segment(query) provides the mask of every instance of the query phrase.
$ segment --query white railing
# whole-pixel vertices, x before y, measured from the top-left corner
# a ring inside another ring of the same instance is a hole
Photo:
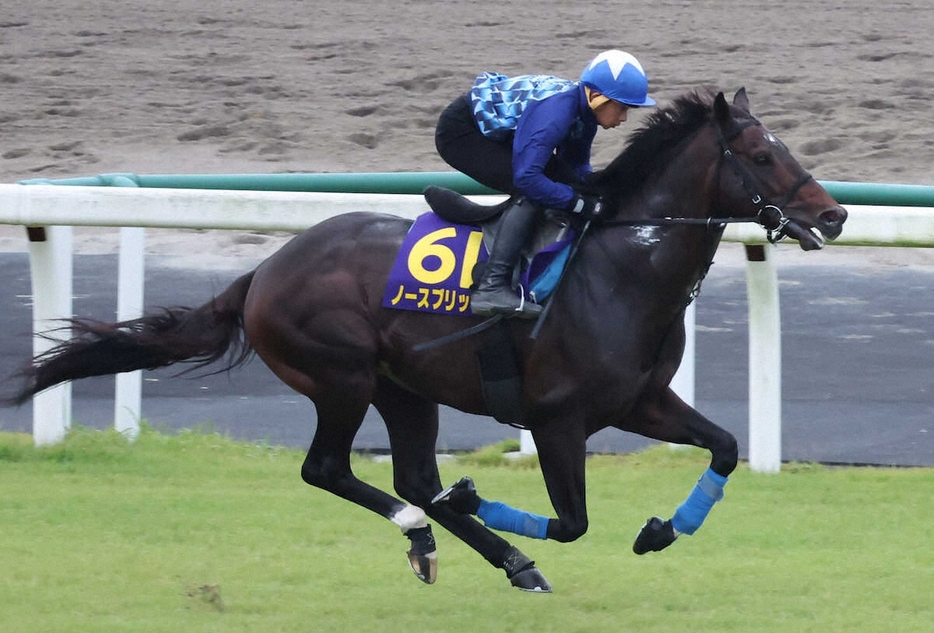
[[[46,227],[46,241],[29,243],[34,306],[34,332],[47,331],[58,319],[71,317],[71,226],[122,226],[118,289],[118,319],[128,319],[142,314],[144,227],[300,231],[334,215],[361,210],[381,212],[413,218],[427,210],[421,195],[317,193],[90,187],[66,187],[50,185],[0,185],[0,224]],[[777,275],[772,258],[773,246],[764,244],[764,260],[747,262],[747,288],[749,308],[749,460],[753,471],[778,472],[781,461],[781,342]],[[934,209],[923,207],[847,206],[850,216],[836,245],[934,246]],[[60,442],[70,424],[71,386],[62,385],[38,395],[34,400],[34,437],[37,444]],[[138,432],[141,392],[141,372],[133,372],[116,377],[115,428],[131,436]],[[672,386],[691,405],[694,397],[693,310],[686,316],[690,334],[683,364]],[[763,230],[753,225],[729,225],[723,240],[763,245]],[[41,353],[53,343],[35,336],[34,353]]]

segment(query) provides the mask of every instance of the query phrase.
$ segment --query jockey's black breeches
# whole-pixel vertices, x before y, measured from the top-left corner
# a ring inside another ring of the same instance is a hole
[[[469,99],[466,94],[453,101],[441,114],[436,129],[435,140],[438,153],[449,165],[484,185],[509,194],[521,193],[514,189],[512,161],[512,139],[499,143],[484,136],[472,114]],[[579,178],[573,169],[561,158],[553,156],[546,166],[544,175],[557,182],[575,184],[579,182]]]

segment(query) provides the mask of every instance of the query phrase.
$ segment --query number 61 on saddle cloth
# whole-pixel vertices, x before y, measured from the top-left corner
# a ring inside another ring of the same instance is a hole
[[[383,299],[382,306],[387,308],[472,317],[469,300],[474,268],[478,263],[486,262],[489,256],[484,230],[477,226],[451,223],[431,211],[417,218],[405,238],[390,273]],[[524,266],[518,278],[528,300],[542,302],[549,296],[567,259],[574,236],[573,231],[564,231],[558,240],[551,239],[530,256],[523,257]]]

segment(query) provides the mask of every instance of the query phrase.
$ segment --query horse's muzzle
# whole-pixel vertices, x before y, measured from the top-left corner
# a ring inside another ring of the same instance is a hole
[[[823,212],[819,215],[817,227],[827,240],[835,240],[841,233],[848,215],[846,210],[841,206],[838,205]]]
[[[847,217],[847,213],[845,209],[837,205],[820,213],[813,224],[806,219],[795,217],[789,217],[787,221],[779,230],[781,236],[786,236],[797,240],[802,250],[809,251],[822,249],[826,240],[834,240],[841,234],[843,225]]]

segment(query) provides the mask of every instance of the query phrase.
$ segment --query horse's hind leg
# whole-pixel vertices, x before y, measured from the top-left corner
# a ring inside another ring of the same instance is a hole
[[[306,483],[325,490],[372,511],[394,522],[413,543],[409,553],[410,563],[417,576],[426,583],[434,583],[436,576],[436,556],[433,537],[423,510],[400,500],[358,479],[352,472],[350,461],[353,440],[364,418],[369,403],[362,400],[336,399],[332,397],[318,397],[315,402],[318,418],[318,426],[311,446],[302,467],[302,478]]]
[[[504,570],[514,586],[533,591],[550,591],[550,586],[532,562],[515,547],[468,515],[458,513],[445,504],[432,505],[431,501],[442,488],[437,466],[435,451],[438,431],[438,405],[400,387],[383,377],[379,382],[376,397],[373,403],[383,418],[389,433],[394,470],[394,486],[399,495],[414,505],[423,508],[432,519],[479,553],[493,566]]]
[[[670,388],[666,388],[658,396],[643,403],[627,417],[628,423],[617,425],[624,430],[635,432],[647,437],[672,443],[693,445],[711,450],[711,465],[702,475],[686,500],[677,509],[671,519],[664,521],[656,516],[648,520],[640,532],[633,547],[635,553],[640,554],[663,549],[669,545],[681,534],[692,534],[701,526],[715,503],[723,497],[723,489],[738,460],[738,449],[735,437],[710,421],[680,399]]]

